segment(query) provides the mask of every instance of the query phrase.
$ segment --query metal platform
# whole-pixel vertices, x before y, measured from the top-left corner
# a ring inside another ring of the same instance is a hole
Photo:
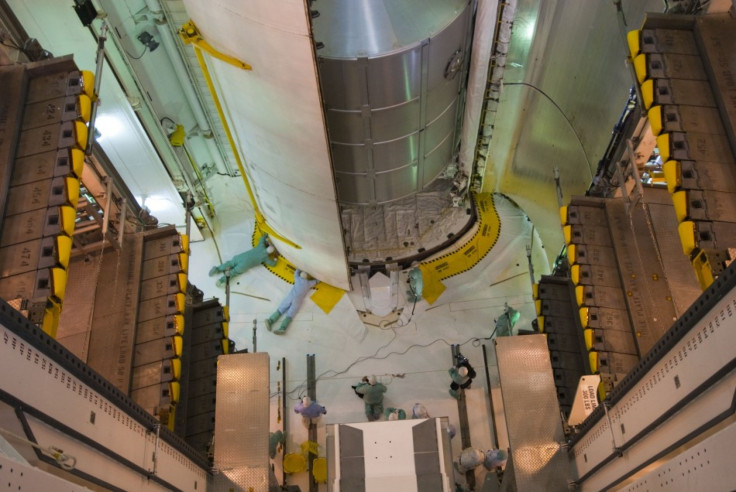
[[[269,490],[269,357],[267,353],[247,353],[222,356],[218,358],[216,397],[215,452],[214,457],[215,467],[223,474],[244,490],[256,492]]]
[[[518,490],[567,491],[571,469],[565,450],[561,445],[564,439],[557,397],[546,339],[544,335],[513,336],[496,339],[496,350],[509,439],[510,454],[513,465],[510,475]]]

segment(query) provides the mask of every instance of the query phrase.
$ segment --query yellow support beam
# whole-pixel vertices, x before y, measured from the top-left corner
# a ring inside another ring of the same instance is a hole
[[[204,50],[212,56],[243,70],[252,70],[252,66],[231,56],[225,54],[217,50],[208,43],[202,36],[195,24],[191,20],[183,25],[179,32],[180,37],[184,44],[192,44],[198,48]]]

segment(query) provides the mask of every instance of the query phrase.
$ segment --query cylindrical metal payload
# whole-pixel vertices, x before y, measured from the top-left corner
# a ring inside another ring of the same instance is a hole
[[[439,176],[457,152],[458,134],[462,111],[462,87],[469,43],[471,2],[467,0],[322,0],[313,6],[321,14],[313,20],[315,42],[325,44],[318,50],[320,78],[339,203],[353,205],[373,205],[391,202],[420,192]]]

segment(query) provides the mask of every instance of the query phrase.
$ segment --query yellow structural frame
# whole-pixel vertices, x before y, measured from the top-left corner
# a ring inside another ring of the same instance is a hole
[[[213,47],[202,37],[200,32],[191,19],[189,22],[185,23],[179,31],[179,34],[184,44],[192,44],[196,47],[205,51],[212,56],[238,68],[245,70],[252,70],[252,66],[233,57],[225,54],[217,50]]]

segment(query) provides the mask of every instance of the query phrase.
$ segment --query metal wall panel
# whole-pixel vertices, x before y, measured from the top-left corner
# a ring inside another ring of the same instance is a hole
[[[455,148],[462,78],[448,69],[456,58],[457,68],[461,73],[466,55],[464,51],[470,22],[470,3],[407,2],[385,6],[384,2],[364,2],[359,6],[334,0],[319,7],[327,22],[315,19],[315,37],[326,44],[321,52],[320,74],[335,168],[338,173],[338,198],[342,203],[364,205],[391,202],[421,191],[432,182],[452,159]],[[351,20],[359,8],[361,18],[370,17],[383,20],[382,24],[369,23],[352,25]],[[401,34],[395,34],[392,29],[406,16],[413,17]],[[339,46],[348,26],[353,27],[345,46]],[[365,174],[343,174],[339,171],[360,172]],[[435,18],[428,17],[425,11],[434,11]],[[345,148],[345,144],[353,144],[359,148]]]
[[[268,451],[269,431],[269,356],[265,353],[248,353],[222,356],[218,359],[215,425],[215,466],[244,490],[267,491],[269,484],[269,455]]]
[[[568,491],[567,478],[572,474],[566,453],[561,445],[564,439],[559,412],[557,397],[547,344],[544,335],[531,335],[520,337],[503,337],[496,340],[496,350],[511,453],[514,464],[513,473],[518,490]]]

